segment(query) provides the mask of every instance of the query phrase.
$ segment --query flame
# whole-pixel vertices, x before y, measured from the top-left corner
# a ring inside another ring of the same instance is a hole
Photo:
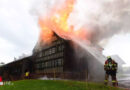
[[[74,30],[74,26],[73,25],[69,26],[71,25],[68,25],[68,19],[74,8],[75,0],[66,0],[64,4],[60,9],[55,8],[57,7],[52,8],[54,9],[50,11],[50,16],[42,17],[39,19],[39,24],[41,28],[41,36],[40,38],[46,43],[50,43],[53,39],[53,33],[54,35],[53,31],[54,32],[60,36],[61,37],[65,39],[71,39],[72,36],[75,37],[82,39],[85,39],[86,38],[86,34],[82,28],[78,30]]]
[[[49,44],[49,42],[50,44],[53,38],[53,32],[50,28],[45,25],[45,23],[47,23],[47,22],[45,19],[46,22],[43,21],[41,20],[43,19],[39,19],[39,24],[41,28],[41,32],[40,39],[44,41],[44,42]]]
[[[54,13],[54,14],[51,18],[52,25],[51,23],[52,27],[52,28],[57,27],[54,29],[59,31],[58,32],[62,31],[62,33],[70,32],[71,29],[70,28],[67,22],[68,19],[70,14],[73,10],[74,4],[74,0],[67,0],[65,4],[62,8],[62,9],[55,12]]]

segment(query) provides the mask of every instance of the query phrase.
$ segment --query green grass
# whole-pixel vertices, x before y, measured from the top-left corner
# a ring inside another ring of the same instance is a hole
[[[10,82],[14,84],[12,85],[8,85],[0,86],[0,90],[120,90],[122,89],[112,87],[106,86],[102,84],[93,83],[89,83],[76,81],[66,81],[60,80],[62,81],[58,80],[60,81],[52,80],[22,80],[20,81]]]

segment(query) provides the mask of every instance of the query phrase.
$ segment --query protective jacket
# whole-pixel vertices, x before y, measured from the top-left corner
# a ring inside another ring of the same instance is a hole
[[[118,64],[113,60],[110,61],[108,60],[105,61],[104,70],[107,71],[117,71]]]
[[[104,81],[106,86],[108,84],[109,76],[111,76],[112,80],[113,87],[114,86],[118,86],[118,84],[116,76],[118,64],[113,60],[111,58],[107,60],[106,59],[104,66],[104,70],[106,71],[105,76],[105,80]]]

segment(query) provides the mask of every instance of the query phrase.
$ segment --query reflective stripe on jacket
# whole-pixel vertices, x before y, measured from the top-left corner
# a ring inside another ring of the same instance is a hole
[[[113,60],[110,62],[109,63],[107,59],[104,66],[104,70],[117,70],[117,63]]]

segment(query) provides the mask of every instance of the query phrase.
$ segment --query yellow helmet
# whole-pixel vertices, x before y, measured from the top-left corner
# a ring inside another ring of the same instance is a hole
[[[107,56],[107,59],[110,59],[111,57],[112,56]]]

